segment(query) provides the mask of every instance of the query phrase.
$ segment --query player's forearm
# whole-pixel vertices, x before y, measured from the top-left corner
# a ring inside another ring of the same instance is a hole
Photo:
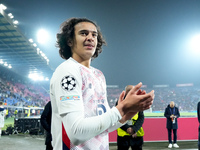
[[[125,124],[125,122],[133,117],[137,112],[130,112],[130,108],[129,104],[125,101],[122,102],[118,105],[116,107],[121,115],[122,117],[120,121],[118,121],[122,124]]]
[[[121,117],[119,113],[116,108],[114,108],[99,116],[97,116],[86,118],[83,116],[82,112],[77,112],[69,113],[63,117],[62,116],[62,121],[64,124],[64,126],[69,137],[71,142],[75,145],[78,145],[98,135],[106,130],[112,126],[112,125],[117,123],[121,118]]]
[[[127,105],[124,101],[120,103],[115,107],[117,108],[119,112],[122,117],[128,112]]]

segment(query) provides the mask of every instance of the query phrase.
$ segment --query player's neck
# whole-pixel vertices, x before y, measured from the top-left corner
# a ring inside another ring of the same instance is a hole
[[[71,57],[79,63],[85,66],[85,67],[90,68],[91,60],[92,59],[82,59],[79,57],[73,57],[73,56]]]
[[[90,68],[90,65],[91,61],[87,60],[88,61],[84,61],[80,62],[80,64],[84,65],[85,67]]]

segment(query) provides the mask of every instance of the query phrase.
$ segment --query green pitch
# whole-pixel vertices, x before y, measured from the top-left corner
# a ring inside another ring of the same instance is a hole
[[[180,117],[197,117],[197,113],[195,112],[180,112]],[[145,117],[164,117],[164,113],[156,113],[144,112]]]
[[[6,127],[10,125],[14,126],[14,118],[13,117],[11,118],[5,119],[5,122],[3,123],[5,123],[3,128],[2,129],[2,130],[6,130],[8,128]]]

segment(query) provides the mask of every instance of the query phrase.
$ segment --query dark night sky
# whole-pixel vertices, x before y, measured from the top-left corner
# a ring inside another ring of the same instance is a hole
[[[107,42],[107,46],[103,47],[103,51],[101,55],[91,63],[93,66],[101,70],[104,74],[109,85],[120,85],[135,84],[141,81],[149,86],[156,84],[167,84],[174,85],[177,83],[189,83],[200,84],[200,55],[192,53],[189,43],[190,39],[195,35],[200,33],[200,0],[145,0],[141,1],[137,0],[95,0],[56,0],[52,2],[49,0],[1,0],[1,3],[7,6],[7,13],[11,12],[20,23],[18,27],[26,37],[36,39],[36,33],[38,29],[45,28],[50,34],[50,39],[47,45],[39,45],[39,47],[47,56],[50,60],[50,64],[54,69],[63,61],[58,54],[58,50],[55,46],[56,34],[59,30],[60,24],[67,19],[73,17],[86,17],[94,21],[99,25],[104,36]]]

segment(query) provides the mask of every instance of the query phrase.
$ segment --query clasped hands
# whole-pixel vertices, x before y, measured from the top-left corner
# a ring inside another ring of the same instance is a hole
[[[142,87],[142,83],[140,81],[140,83],[133,87],[126,96],[125,100],[124,98],[125,94],[125,91],[124,91],[121,93],[119,98],[117,107],[122,117],[123,118],[119,121],[122,123],[126,123],[125,122],[133,117],[137,112],[146,110],[150,108],[153,103],[154,97],[154,90],[150,91],[152,92],[146,93],[146,91],[144,90],[139,89]]]
[[[135,132],[134,134],[134,130],[130,127],[127,129],[127,133],[128,133],[133,137],[131,138],[136,138],[137,137],[137,133]]]
[[[178,118],[176,116],[172,114],[170,117],[171,118]]]

